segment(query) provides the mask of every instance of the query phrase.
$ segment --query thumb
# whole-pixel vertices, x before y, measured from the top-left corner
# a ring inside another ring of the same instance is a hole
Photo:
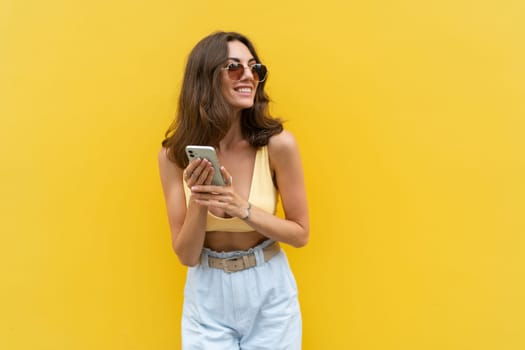
[[[224,166],[221,166],[220,170],[222,175],[225,180],[226,184],[226,186],[233,186],[233,178],[229,172],[228,172]]]

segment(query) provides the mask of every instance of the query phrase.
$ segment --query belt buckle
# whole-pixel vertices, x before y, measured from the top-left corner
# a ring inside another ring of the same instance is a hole
[[[223,262],[222,265],[223,270],[228,273],[236,272],[242,270],[246,268],[242,257],[232,257],[230,258],[225,258],[221,261]],[[227,264],[227,262],[233,261],[234,262],[238,260],[241,260],[243,265],[242,268],[235,270],[230,270]]]

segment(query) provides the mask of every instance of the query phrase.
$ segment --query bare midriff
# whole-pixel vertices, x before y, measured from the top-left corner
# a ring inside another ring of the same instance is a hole
[[[255,231],[249,232],[234,232],[212,231],[206,233],[204,244],[205,247],[218,252],[227,252],[232,251],[247,250],[256,246],[266,240],[268,238]]]

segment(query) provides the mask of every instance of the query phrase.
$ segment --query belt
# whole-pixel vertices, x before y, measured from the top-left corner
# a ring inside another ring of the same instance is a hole
[[[256,266],[257,264],[255,253],[251,253],[246,255],[236,257],[228,258],[219,258],[208,256],[208,266],[211,268],[215,268],[224,270],[226,272],[235,272],[247,269]],[[278,242],[275,242],[267,247],[263,248],[263,253],[265,263],[280,252],[280,246]]]

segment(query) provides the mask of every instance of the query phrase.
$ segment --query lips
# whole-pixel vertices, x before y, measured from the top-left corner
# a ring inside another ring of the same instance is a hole
[[[244,85],[242,86],[238,86],[233,89],[236,91],[242,93],[249,93],[251,94],[253,90],[253,88],[252,86],[248,86]]]

